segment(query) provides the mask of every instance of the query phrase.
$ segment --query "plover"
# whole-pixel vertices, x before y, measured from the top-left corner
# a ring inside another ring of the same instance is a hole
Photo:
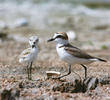
[[[27,69],[28,79],[31,80],[32,79],[31,75],[32,65],[35,60],[36,60],[38,52],[38,42],[39,40],[37,36],[33,36],[29,38],[29,43],[31,47],[27,49],[26,49],[20,54],[19,58],[19,62],[22,63],[26,63],[27,65]]]
[[[52,41],[56,41],[56,49],[59,56],[62,60],[68,63],[69,69],[67,70],[69,70],[67,74],[61,76],[58,78],[61,78],[70,74],[71,72],[71,65],[74,64],[79,64],[84,68],[85,72],[85,79],[87,76],[87,66],[86,68],[85,64],[89,64],[95,61],[99,61],[106,62],[106,60],[101,59],[97,57],[92,56],[88,54],[82,50],[80,50],[80,49],[76,47],[71,45],[68,40],[68,36],[67,36],[66,32],[58,32],[54,34],[53,38],[49,39],[48,42]]]

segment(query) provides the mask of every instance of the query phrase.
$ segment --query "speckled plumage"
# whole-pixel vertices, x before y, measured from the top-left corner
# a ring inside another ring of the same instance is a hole
[[[28,73],[27,71],[28,75],[28,79],[31,79],[31,73],[32,63],[36,60],[38,53],[38,42],[39,40],[37,36],[33,36],[29,38],[29,43],[31,47],[26,49],[20,54],[19,58],[19,62],[22,63],[26,63],[27,65],[27,69]]]

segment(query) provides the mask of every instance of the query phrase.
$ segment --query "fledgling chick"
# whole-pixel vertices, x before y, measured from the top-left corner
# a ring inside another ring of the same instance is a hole
[[[33,36],[29,38],[29,43],[31,47],[27,49],[26,49],[20,54],[19,58],[19,62],[22,63],[26,63],[27,65],[27,69],[28,79],[31,80],[32,78],[31,74],[32,66],[33,62],[36,60],[38,53],[39,49],[38,51],[38,44],[39,40],[37,36]]]

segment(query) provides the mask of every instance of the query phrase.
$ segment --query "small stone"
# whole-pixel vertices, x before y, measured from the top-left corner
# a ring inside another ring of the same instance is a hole
[[[4,89],[1,94],[1,100],[17,100],[17,97],[18,99],[20,95],[20,91],[17,89],[11,89],[7,90],[9,89]]]
[[[67,34],[69,38],[70,41],[72,41],[77,39],[76,33],[73,31],[68,31]]]
[[[7,29],[8,27],[8,26],[5,22],[1,21],[0,22],[0,29]]]
[[[3,39],[7,39],[7,33],[1,31],[0,34],[0,38]]]
[[[28,26],[28,24],[29,24],[27,19],[23,18],[21,18],[17,20],[15,24],[15,27],[19,27]]]
[[[106,97],[105,96],[105,100],[110,100],[110,96]]]
[[[16,72],[16,69],[13,69],[13,72]]]
[[[98,78],[90,77],[91,78],[86,78],[83,82],[85,86],[86,90],[92,90],[96,88],[99,82]]]
[[[99,80],[99,82],[103,85],[110,84],[110,76],[106,77],[104,77]]]

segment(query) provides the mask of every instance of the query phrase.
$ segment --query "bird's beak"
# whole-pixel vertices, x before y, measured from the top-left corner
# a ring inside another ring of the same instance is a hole
[[[48,40],[46,41],[49,42],[50,42],[55,40],[56,39],[52,38]]]

